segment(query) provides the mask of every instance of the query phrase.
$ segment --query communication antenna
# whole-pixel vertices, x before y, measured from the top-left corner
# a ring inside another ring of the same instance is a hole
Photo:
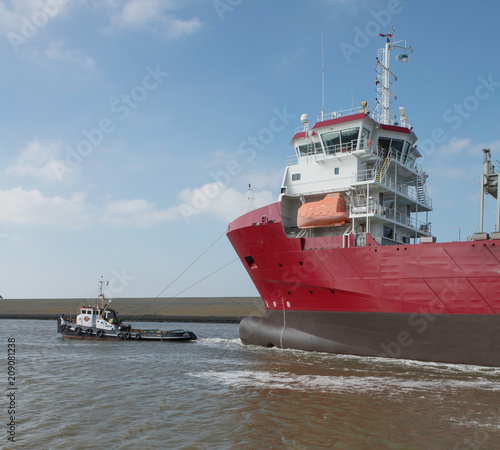
[[[252,211],[255,209],[254,204],[253,189],[250,183],[248,186],[248,212]]]
[[[323,121],[324,115],[324,111],[325,99],[324,101],[325,96],[324,77],[324,55],[323,34],[323,30],[321,30],[321,48],[322,68],[322,104],[321,117],[321,121]]]

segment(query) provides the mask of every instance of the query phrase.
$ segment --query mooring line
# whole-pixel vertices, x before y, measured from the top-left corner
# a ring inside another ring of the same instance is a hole
[[[162,294],[176,281],[186,272],[206,253],[216,244],[220,238],[226,234],[226,231],[224,231],[209,247],[192,262],[185,270],[181,273],[165,288],[155,297],[155,299],[159,297]]]
[[[157,295],[153,298],[145,305],[140,305],[139,309],[137,310],[135,314],[129,321],[140,318],[136,314],[155,301],[162,294],[185,273],[205,254],[227,233],[225,231],[205,250],[181,273],[166,287]],[[213,272],[209,275],[202,279],[180,292],[173,297],[175,297],[196,284],[200,282],[204,279],[233,262],[234,260],[229,263]]]
[[[207,278],[208,278],[217,272],[221,270],[234,262],[240,258],[237,257],[209,274],[204,277],[191,285],[175,295],[171,298],[174,298],[199,283]]]

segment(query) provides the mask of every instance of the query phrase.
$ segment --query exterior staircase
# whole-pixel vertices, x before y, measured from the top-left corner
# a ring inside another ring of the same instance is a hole
[[[420,178],[417,182],[416,187],[417,198],[420,203],[425,204],[427,203],[427,198],[424,187],[420,180]]]
[[[377,173],[375,180],[380,183],[382,179],[385,174],[390,163],[391,158],[390,157],[386,157],[383,162],[380,168]]]

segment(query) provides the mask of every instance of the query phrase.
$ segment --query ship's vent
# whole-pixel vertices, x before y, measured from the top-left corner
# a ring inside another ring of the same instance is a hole
[[[245,259],[249,267],[249,268],[253,269],[257,268],[257,266],[252,256],[246,256]]]

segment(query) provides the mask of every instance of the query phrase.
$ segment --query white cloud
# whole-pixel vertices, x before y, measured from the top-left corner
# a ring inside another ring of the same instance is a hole
[[[175,220],[189,222],[204,215],[209,215],[228,223],[247,211],[249,207],[248,192],[240,192],[233,188],[226,187],[220,183],[209,183],[195,189],[185,189],[178,194],[179,204],[165,209],[158,209],[155,204],[144,199],[121,200],[111,201],[105,206],[101,221],[108,224],[118,226],[128,225],[132,226],[145,227],[153,226]],[[94,209],[91,204],[85,203],[85,195],[81,193],[74,193],[69,200],[58,196],[52,197],[45,197],[38,189],[26,190],[20,187],[7,190],[0,191],[0,209],[3,213],[0,217],[0,224],[48,225],[69,228],[81,228],[97,222]],[[253,191],[253,207],[257,208],[275,202],[277,198],[269,191]]]
[[[12,32],[24,37],[24,34],[31,32],[35,29],[39,29],[45,26],[53,19],[65,11],[71,2],[64,0],[54,0],[50,2],[46,0],[4,0],[0,2],[0,29],[5,32]]]
[[[0,209],[2,213],[0,216],[0,224],[46,225],[57,226],[68,228],[78,228],[87,226],[90,222],[90,219],[86,212],[86,206],[84,203],[84,195],[79,193],[73,194],[69,201],[58,196],[49,198],[43,196],[39,190],[35,189],[27,191],[20,187],[16,187],[8,190],[0,191]]]
[[[142,199],[134,199],[132,200],[126,200],[112,201],[106,206],[106,210],[102,220],[113,225],[133,225],[143,227],[160,224],[173,219],[177,216],[174,209],[164,210],[157,210],[155,204]]]
[[[45,55],[49,60],[60,61],[67,65],[88,71],[93,71],[95,68],[95,61],[91,58],[85,55],[82,50],[76,49],[64,49],[64,42],[61,40],[51,42],[45,53]]]
[[[20,176],[29,176],[50,182],[61,181],[61,176],[56,169],[58,167],[66,167],[64,160],[60,158],[62,151],[62,146],[58,143],[43,143],[37,140],[33,140],[22,150],[18,158],[14,161],[12,165],[6,169],[6,173],[9,173]],[[69,173],[74,173],[74,171],[66,171]]]
[[[489,149],[493,152],[500,151],[500,140],[494,141],[487,143],[488,142],[473,143],[471,138],[452,138],[451,140],[441,146],[438,150],[438,154],[444,157],[455,156],[461,154],[476,155],[480,155],[483,149]]]
[[[199,30],[201,26],[201,21],[196,17],[186,20],[180,19],[171,12],[176,6],[176,2],[169,0],[129,0],[124,4],[122,8],[117,8],[116,3],[107,3],[111,11],[110,25],[105,30],[115,32],[120,30],[149,31],[168,39],[176,39],[183,36],[187,36],[192,34]]]
[[[178,198],[183,201],[177,206],[184,220],[189,221],[193,218],[201,214],[209,214],[217,217],[225,222],[230,222],[246,211],[248,206],[248,191],[240,192],[233,188],[226,187],[219,182],[206,184],[196,189],[186,189],[180,192]],[[253,191],[253,203],[255,208],[269,204],[276,201],[276,197],[269,191]]]
[[[175,220],[180,221],[190,222],[204,215],[209,215],[228,223],[247,211],[248,203],[248,193],[225,187],[220,183],[209,183],[195,189],[186,189],[180,192],[177,196],[181,203],[166,209],[157,209],[156,205],[143,199],[123,200],[109,202],[106,206],[102,221],[114,225],[128,225],[144,227],[156,225]],[[270,191],[254,191],[254,208],[264,206],[277,200]]]
[[[450,156],[460,154],[472,146],[472,142],[470,138],[465,138],[461,139],[457,138],[453,138],[438,149],[438,153],[443,156]]]

